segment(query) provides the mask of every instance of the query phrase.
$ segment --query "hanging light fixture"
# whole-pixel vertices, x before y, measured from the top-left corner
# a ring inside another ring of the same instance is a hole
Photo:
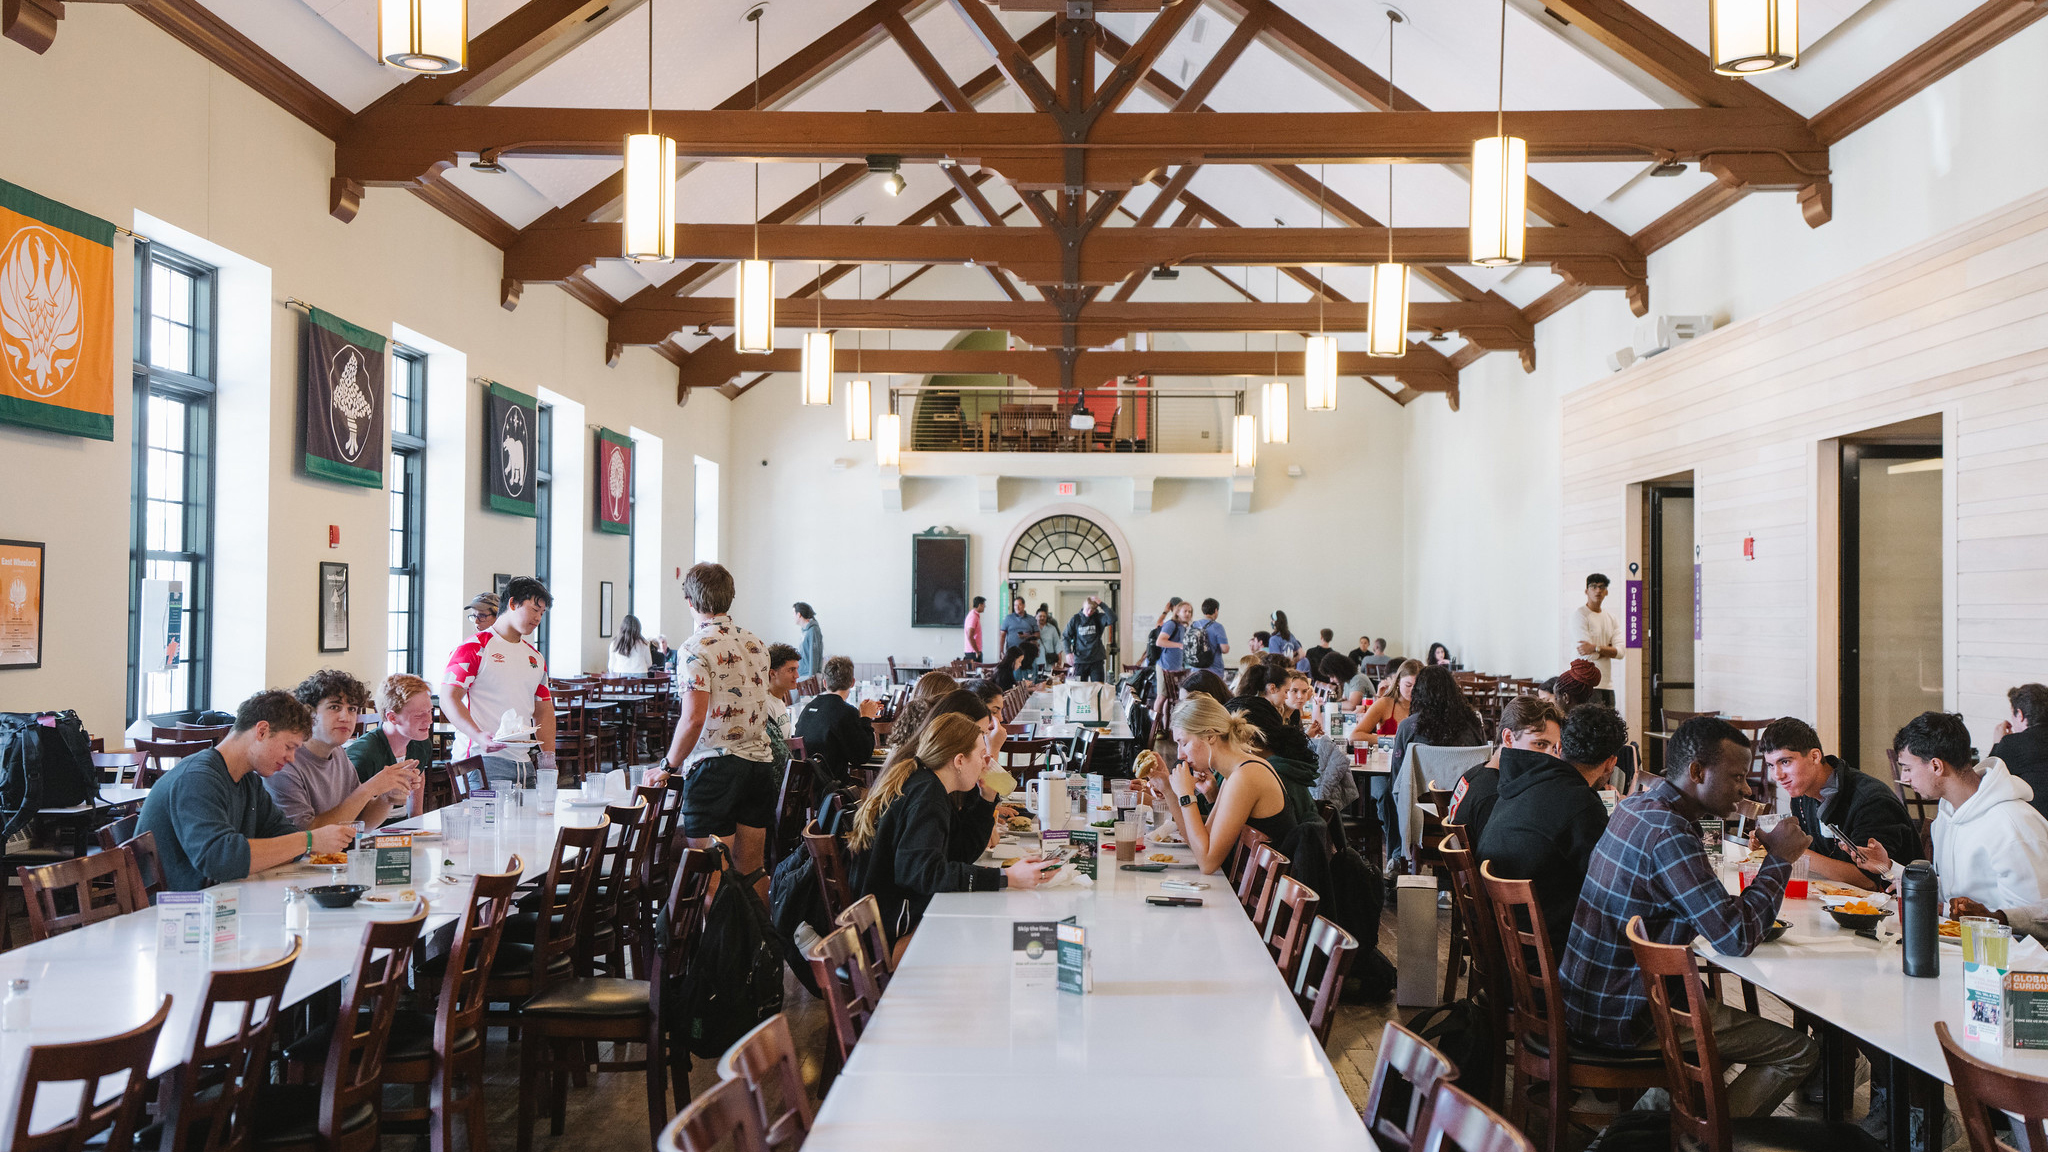
[[[1377,357],[1397,358],[1405,355],[1408,310],[1406,265],[1394,260],[1394,164],[1388,164],[1387,260],[1374,266],[1368,325],[1368,352]],[[1389,107],[1394,107],[1394,27],[1404,19],[1396,10],[1388,8],[1389,40],[1388,59]]]
[[[825,293],[824,265],[820,262],[814,286],[814,297],[816,305],[816,326],[803,337],[801,371],[801,403],[806,406],[828,406],[832,403],[833,333],[823,325],[822,304]],[[822,226],[822,163],[818,175],[818,223]]]
[[[1472,264],[1487,266],[1515,265],[1523,261],[1525,249],[1527,144],[1523,138],[1507,136],[1504,129],[1504,79],[1507,0],[1502,0],[1497,98],[1497,135],[1476,141],[1472,149],[1470,251]]]
[[[847,412],[846,418],[848,441],[857,442],[870,439],[872,431],[872,383],[861,376],[861,354],[863,350],[864,338],[862,330],[856,327],[856,365],[855,378],[849,381],[846,390]],[[857,298],[864,300],[864,266],[857,266]]]
[[[875,419],[875,438],[876,456],[878,467],[891,468],[900,466],[900,418],[895,412],[880,414]]]
[[[761,354],[772,352],[774,347],[774,277],[772,263],[759,259],[759,184],[760,166],[758,160],[754,166],[754,205],[753,259],[738,262],[736,279],[734,348],[740,353]],[[760,17],[764,8],[758,7],[747,13],[746,19],[754,24],[754,108],[760,107]]]
[[[1336,337],[1318,333],[1307,338],[1304,351],[1305,409],[1312,411],[1333,411],[1336,407],[1338,345]]]
[[[1796,65],[1799,51],[1798,0],[1710,0],[1710,45],[1714,71],[1729,75],[1751,75]]]
[[[622,241],[624,258],[634,262],[666,262],[674,260],[675,220],[676,148],[674,140],[654,131],[654,53],[653,0],[647,0],[648,43],[647,132],[625,136],[624,154],[625,162]]]
[[[1257,418],[1248,412],[1236,416],[1234,421],[1233,458],[1234,467],[1240,469],[1252,469],[1255,465],[1258,434]]]
[[[467,21],[467,0],[379,0],[379,57],[382,62],[410,71],[429,73],[457,72],[466,69]]]
[[[1263,386],[1263,398],[1264,418],[1262,436],[1264,443],[1289,443],[1289,388],[1284,380],[1271,380]]]

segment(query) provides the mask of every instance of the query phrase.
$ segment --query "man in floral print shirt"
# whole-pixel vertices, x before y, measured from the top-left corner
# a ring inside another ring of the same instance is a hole
[[[766,724],[768,713],[768,645],[729,617],[735,586],[730,572],[714,562],[692,565],[683,578],[683,592],[695,622],[695,632],[679,646],[677,687],[681,697],[681,714],[666,758],[669,771],[681,776],[683,830],[692,847],[708,847],[714,838],[728,844],[742,873],[757,874],[757,887],[766,898],[767,878],[762,870],[766,830],[773,819],[778,786]]]

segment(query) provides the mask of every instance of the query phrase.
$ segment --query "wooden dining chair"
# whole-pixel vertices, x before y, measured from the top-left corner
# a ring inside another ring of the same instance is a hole
[[[31,942],[40,941],[136,910],[135,888],[129,877],[130,861],[126,854],[104,852],[34,867],[16,868],[27,912]]]
[[[825,771],[821,756],[814,760],[800,751],[800,740],[792,740],[790,755],[784,766],[773,816],[767,834],[765,863],[771,871],[782,858],[800,845],[806,812],[811,802],[813,780],[824,777]]]
[[[1449,1059],[1415,1033],[1395,1021],[1388,1021],[1382,1029],[1366,1105],[1361,1114],[1372,1140],[1382,1152],[1408,1152],[1426,1121],[1427,1109],[1437,1084],[1455,1077],[1459,1070]]]
[[[147,789],[184,758],[210,750],[215,744],[206,740],[153,740],[134,739],[134,750],[145,758],[141,766],[134,786]]]
[[[649,919],[668,893],[676,864],[686,844],[680,834],[681,792],[663,785],[641,785],[634,794],[650,807],[652,824],[649,830],[649,849],[646,855],[641,890],[647,902]]]
[[[1291,990],[1320,1046],[1327,1044],[1348,970],[1360,947],[1358,940],[1334,922],[1323,916],[1317,916],[1307,936],[1302,960],[1296,971]]]
[[[893,974],[892,950],[886,929],[882,922],[878,901],[873,894],[866,894],[854,902],[834,920],[835,925],[852,928],[860,939],[869,957],[878,991],[885,991]]]
[[[1545,1111],[1547,1121],[1538,1144],[1546,1152],[1565,1152],[1575,1097],[1585,1088],[1640,1090],[1666,1086],[1667,1076],[1660,1054],[1650,1051],[1597,1049],[1571,1042],[1567,1032],[1559,971],[1560,959],[1553,954],[1549,932],[1530,880],[1501,880],[1482,862],[1481,877],[1491,905],[1513,995],[1516,1028],[1515,1085],[1508,1114],[1518,1127],[1527,1128],[1528,1107],[1534,1102]],[[1611,1114],[1580,1113],[1588,1121],[1611,1119]]]
[[[159,732],[156,737],[182,740],[207,740],[217,745],[232,733],[232,724],[208,725],[193,724],[180,722],[168,737]],[[362,723],[371,726],[377,725],[381,721],[374,712],[363,715]]]
[[[124,841],[135,835],[139,822],[139,813],[130,813],[99,827],[96,831],[96,838],[101,851],[113,851]]]
[[[250,1147],[258,1095],[268,1080],[272,1037],[287,983],[304,946],[304,936],[295,936],[285,957],[253,968],[209,971],[203,988],[187,1058],[165,1074],[158,1096],[161,1112],[155,1131],[146,1131],[140,1143],[159,1152],[212,1152]]]
[[[126,854],[127,878],[131,888],[131,904],[138,910],[155,905],[158,895],[169,886],[152,831],[144,831],[131,836],[115,846],[114,852]]]
[[[1237,842],[1226,857],[1224,875],[1236,891],[1254,850],[1258,845],[1268,843],[1269,839],[1265,834],[1247,826],[1241,828]]]
[[[1411,1146],[1418,1152],[1535,1152],[1531,1140],[1508,1121],[1466,1093],[1449,1084],[1439,1084],[1427,1105],[1428,1122]]]
[[[356,963],[331,1030],[319,1084],[271,1084],[259,1092],[252,1134],[254,1144],[270,1152],[371,1152],[380,1146],[383,1061],[397,1007],[407,991],[408,963],[428,913],[423,902],[404,920],[370,922],[364,928]]]
[[[1291,876],[1279,876],[1275,883],[1275,890],[1261,935],[1286,984],[1291,988],[1305,950],[1309,933],[1320,903],[1320,895]]]
[[[1462,843],[1462,837],[1455,827],[1440,843],[1440,852],[1447,871],[1453,906],[1467,929],[1467,976],[1464,995],[1479,1005],[1492,1023],[1493,1046],[1482,1056],[1469,1056],[1454,1077],[1461,1086],[1490,1107],[1498,1107],[1501,1101],[1504,1043],[1512,1034],[1512,996],[1505,978],[1503,957],[1492,910],[1481,880],[1476,854]],[[1443,1003],[1455,1001],[1456,967],[1447,970]]]
[[[1896,750],[1886,749],[1886,755],[1892,772],[1892,789],[1903,805],[1919,837],[1922,859],[1933,859],[1931,827],[1938,810],[1938,801],[1917,792],[1905,780],[1904,773],[1899,769]]]
[[[740,1079],[746,1083],[758,1114],[765,1145],[776,1152],[793,1152],[802,1145],[815,1119],[804,1084],[800,1064],[786,1017],[776,1012],[728,1048],[716,1066],[720,1080]]]
[[[1989,1111],[1993,1108],[2005,1114],[2016,1143],[2024,1136],[2024,1147],[2035,1149],[2048,1148],[2048,1078],[2025,1074],[1985,1062],[1956,1041],[1945,1021],[1937,1021],[1934,1028],[1945,1058],[1971,1152],[2010,1152],[2010,1145],[1997,1139]]]
[[[803,834],[804,845],[811,856],[827,916],[836,921],[852,903],[851,888],[843,844],[838,836],[822,832],[814,819],[806,825]]]
[[[1750,741],[1751,755],[1747,776],[1753,798],[1770,806],[1775,806],[1777,794],[1776,778],[1766,768],[1759,738],[1763,729],[1774,723],[1776,718],[1750,719],[1728,718],[1727,722],[1739,731]]]
[[[1279,879],[1288,876],[1292,861],[1282,854],[1270,843],[1261,843],[1253,849],[1248,863],[1236,889],[1238,900],[1256,927],[1265,922]]]
[[[113,752],[91,752],[92,761],[102,784],[119,784],[128,779],[139,779],[142,767],[147,761],[147,755],[137,750]]]
[[[694,1100],[660,1133],[656,1143],[657,1152],[769,1152],[756,1105],[746,1079],[722,1080]]]
[[[16,1075],[21,1091],[15,1103],[12,1130],[0,1145],[14,1152],[78,1152],[90,1143],[109,1152],[127,1152],[131,1147],[149,1097],[149,1066],[173,1000],[166,995],[154,1015],[134,1029],[104,1038],[68,1043],[32,1045],[27,1048]],[[32,1135],[30,1129],[39,1096],[46,1085],[54,1098],[65,1101],[69,1117]],[[82,1082],[103,1089],[110,1080],[124,1081],[119,1092],[104,1095],[79,1089]],[[103,1145],[94,1140],[102,1132],[109,1134]]]
[[[881,993],[859,937],[851,927],[840,927],[820,938],[805,955],[826,1001],[831,1026],[833,1066],[843,1068],[878,1003]]]
[[[1458,977],[1466,971],[1473,954],[1471,922],[1465,902],[1457,896],[1457,885],[1454,881],[1446,885],[1452,892],[1448,947],[1445,967],[1442,1000],[1447,1003],[1454,1000]],[[1437,873],[1449,880],[1454,870],[1451,853],[1461,853],[1465,867],[1476,868],[1471,850],[1464,845],[1464,832],[1459,826],[1438,824],[1442,832],[1426,844],[1427,859]],[[1448,811],[1448,795],[1438,811]],[[1468,994],[1473,984],[1468,980]],[[1476,885],[1476,871],[1472,879]]]
[[[627,949],[638,941],[647,924],[645,898],[640,886],[651,844],[654,810],[636,797],[632,805],[608,805],[605,810],[613,830],[600,856],[592,889],[584,908],[577,965],[578,975],[627,976]]]
[[[1034,739],[1011,739],[1004,742],[999,752],[1000,766],[1019,781],[1019,785],[1052,768],[1057,741],[1050,737]]]
[[[518,1027],[517,1006],[558,981],[573,977],[583,912],[611,824],[607,815],[591,826],[560,826],[548,868],[534,891],[537,895],[533,910],[508,917],[497,960],[487,980],[486,1002],[514,1005],[514,1009],[487,1012],[487,1026]],[[522,924],[526,926],[525,939],[516,938]]]

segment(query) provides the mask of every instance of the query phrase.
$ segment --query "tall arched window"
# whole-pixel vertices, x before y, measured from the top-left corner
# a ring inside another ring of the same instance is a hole
[[[1114,543],[1099,525],[1081,516],[1057,515],[1040,520],[1027,528],[1017,541],[1009,558],[1008,571],[1015,575],[1113,574],[1121,571],[1119,557]]]

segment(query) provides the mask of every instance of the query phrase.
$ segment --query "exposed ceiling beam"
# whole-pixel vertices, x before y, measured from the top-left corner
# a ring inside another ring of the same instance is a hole
[[[1010,375],[1040,387],[1059,387],[1062,378],[1060,356],[1053,351],[893,350],[864,349],[858,355],[863,372],[881,375]],[[1264,376],[1272,372],[1272,356],[1266,352],[1140,352],[1083,350],[1073,354],[1073,379],[1092,383],[1122,376]],[[784,348],[764,355],[744,355],[731,351],[729,341],[708,345],[685,358],[678,373],[684,387],[719,387],[746,373],[798,371],[800,352]],[[1449,391],[1456,376],[1444,357],[1412,355],[1396,359],[1374,358],[1361,353],[1340,353],[1340,376],[1388,376],[1420,391]],[[844,347],[835,349],[834,371],[851,373],[856,367],[856,350]]]
[[[1989,0],[1816,115],[1809,124],[1824,143],[1836,143],[2048,14],[2048,5],[2038,0]]]
[[[58,25],[65,16],[65,0],[5,0],[0,5],[0,37],[12,40],[38,54],[44,53],[54,42]],[[70,0],[71,3],[108,3],[134,6],[148,3],[150,0]]]
[[[647,0],[532,0],[469,40],[465,70],[458,72],[416,76],[381,96],[373,105],[449,103],[491,103]]]

